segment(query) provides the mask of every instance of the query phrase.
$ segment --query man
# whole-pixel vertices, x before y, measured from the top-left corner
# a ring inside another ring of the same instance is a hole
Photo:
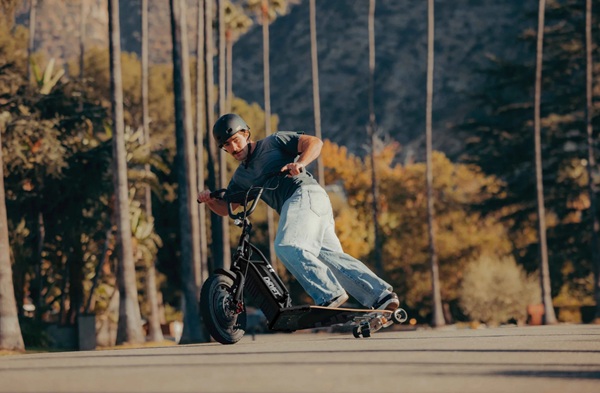
[[[340,242],[334,231],[334,221],[330,199],[325,191],[305,168],[319,156],[323,144],[320,139],[297,132],[279,132],[255,142],[251,138],[250,128],[242,118],[235,114],[226,114],[218,119],[213,128],[213,136],[219,146],[241,163],[235,172],[228,186],[228,195],[240,195],[254,185],[262,185],[270,181],[279,182],[278,186],[265,189],[261,198],[281,216],[274,245],[276,253],[285,266],[294,276],[316,304],[328,307],[339,307],[349,299],[348,293],[367,308],[394,310],[399,306],[398,298],[390,285],[378,277],[360,261],[343,252]],[[212,211],[222,216],[228,216],[227,202],[209,197],[212,190],[203,190],[198,196],[198,202],[207,204]],[[289,171],[287,176],[275,180],[271,175],[281,171]],[[238,205],[232,200],[233,209]]]

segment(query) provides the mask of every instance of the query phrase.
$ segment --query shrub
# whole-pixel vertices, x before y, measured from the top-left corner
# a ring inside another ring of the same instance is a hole
[[[527,275],[520,265],[519,267],[511,256],[502,258],[487,256],[483,256],[478,260],[470,263],[465,272],[460,295],[460,304],[466,314],[473,320],[477,320],[490,325],[496,325],[507,322],[512,319],[522,322],[527,319],[527,304],[540,303],[540,287],[537,275]]]

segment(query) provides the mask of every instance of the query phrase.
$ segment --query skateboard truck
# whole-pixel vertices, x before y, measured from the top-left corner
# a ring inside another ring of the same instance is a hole
[[[353,334],[356,339],[362,337],[366,338],[370,337],[372,333],[374,333],[395,323],[399,324],[404,322],[409,318],[406,312],[403,308],[399,308],[392,312],[389,320],[383,311],[375,312],[362,316],[353,317],[352,323],[356,324],[353,328]]]

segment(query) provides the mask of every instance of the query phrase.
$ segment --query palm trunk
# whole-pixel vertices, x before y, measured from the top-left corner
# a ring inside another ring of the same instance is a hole
[[[31,67],[32,55],[34,51],[35,39],[36,16],[37,0],[30,0],[29,21],[29,36],[28,51],[27,74],[30,81],[32,76],[31,73]]]
[[[314,121],[315,121],[315,136],[322,140],[321,125],[320,100],[319,85],[318,57],[317,44],[316,17],[316,11],[315,0],[310,0],[310,27],[311,49],[311,60],[313,95]],[[321,187],[325,185],[323,160],[320,155],[317,160],[317,179]]]
[[[150,146],[149,112],[148,103],[148,62],[148,0],[142,0],[141,5],[142,24],[141,55],[142,81],[141,93],[142,95],[142,122],[144,142]],[[159,342],[164,340],[160,324],[159,311],[159,306],[157,293],[158,289],[156,283],[156,261],[151,261],[146,271],[146,291],[150,312],[148,323],[148,341]],[[153,217],[152,206],[151,190],[150,186],[145,186],[145,207],[146,215],[150,221]],[[146,173],[150,174],[150,166],[146,163],[145,168]]]
[[[214,190],[218,188],[216,167],[219,161],[219,153],[215,142],[211,132],[214,121],[214,99],[213,95],[214,83],[213,50],[213,18],[212,1],[205,1],[204,15],[205,19],[204,27],[205,31],[204,36],[205,42],[204,51],[205,83],[205,124],[207,132],[206,139],[206,143],[208,147],[208,188]],[[225,266],[224,255],[223,253],[224,247],[222,235],[223,222],[222,224],[223,217],[211,212],[211,226],[212,242],[211,247],[213,263],[213,268],[221,268]]]
[[[117,219],[117,240],[120,245],[118,255],[119,264],[117,277],[120,294],[120,301],[117,337],[117,343],[139,343],[144,342],[138,298],[133,251],[129,206],[126,153],[124,131],[123,94],[122,90],[119,6],[119,0],[108,0],[110,52],[110,78],[113,124],[114,133],[113,138],[113,157],[114,167],[113,172],[115,195],[116,199],[115,208]]]
[[[382,263],[382,244],[379,226],[378,185],[376,171],[376,159],[375,157],[377,148],[376,121],[374,102],[374,83],[375,61],[375,38],[374,23],[376,0],[370,0],[368,19],[369,49],[369,118],[368,133],[370,138],[371,152],[370,158],[371,168],[372,213],[373,217],[374,243],[374,263],[376,273],[380,276],[384,276],[384,269]]]
[[[6,206],[5,199],[2,148],[0,148],[0,349],[13,350],[17,350],[21,351],[25,349],[19,323],[17,308],[13,284],[12,270],[10,256],[10,249]],[[0,145],[1,147],[1,131],[0,133]]]
[[[80,7],[80,28],[79,45],[80,49],[79,58],[79,78],[83,80],[84,74],[84,65],[85,45],[86,29],[86,25],[87,19],[86,21],[87,2],[82,0]]]
[[[226,52],[225,39],[225,27],[224,0],[218,0],[218,28],[219,38],[218,36],[219,49],[218,53],[219,67],[218,73],[219,79],[219,109],[220,115],[225,114],[226,90],[226,71],[225,67],[226,61],[225,50]],[[221,219],[221,225],[223,248],[223,268],[228,269],[230,265],[231,257],[229,230],[229,219]],[[219,174],[220,176],[219,187],[224,189],[227,185],[227,175],[226,152],[220,149],[219,154]]]
[[[233,65],[232,57],[233,53],[233,42],[232,33],[231,29],[227,29],[226,32],[226,89],[227,90],[226,97],[226,103],[225,112],[229,113],[232,109],[233,92],[232,91]]]
[[[592,261],[595,271],[594,290],[594,294],[596,306],[595,311],[595,322],[600,324],[600,253],[598,241],[599,237],[600,224],[597,214],[596,188],[593,179],[593,171],[596,166],[594,150],[593,129],[592,123],[593,111],[593,64],[592,19],[592,0],[586,0],[586,124],[588,151],[587,169],[588,177],[588,185],[590,204],[590,212],[592,224],[591,239],[591,249]]]
[[[427,212],[427,217],[429,237],[430,264],[431,270],[433,308],[432,325],[437,327],[445,325],[440,289],[438,260],[436,246],[434,207],[433,180],[432,145],[432,113],[433,91],[434,57],[434,0],[428,0],[428,50],[427,73],[426,126],[426,162]]]
[[[542,301],[544,305],[545,319],[545,324],[554,324],[557,322],[552,302],[549,267],[546,232],[545,209],[544,201],[542,167],[541,136],[541,121],[540,117],[541,99],[542,70],[543,64],[543,45],[545,20],[545,0],[539,0],[538,26],[536,60],[535,88],[534,107],[534,130],[535,152],[536,180],[538,221],[540,264],[540,276],[542,297]]]
[[[196,86],[196,157],[198,169],[197,172],[197,181],[199,190],[203,190],[205,186],[205,177],[203,133],[204,124],[205,98],[204,71],[204,63],[203,59],[204,53],[204,0],[198,0],[197,31],[196,37],[197,39]],[[204,204],[199,206],[200,244],[200,271],[198,277],[199,284],[203,283],[208,276],[208,246],[206,232],[207,225],[206,214],[206,207]]]
[[[270,84],[270,63],[269,65],[270,49],[269,21],[267,0],[262,0],[262,22],[263,44],[263,66],[264,88],[264,100],[265,122],[265,133],[267,137],[272,134],[271,125]],[[273,265],[274,268],[277,269],[277,261],[274,246],[275,230],[273,213],[272,209],[267,209],[267,217],[269,244],[269,259]]]
[[[197,190],[196,177],[196,165],[194,151],[194,140],[191,113],[191,91],[189,71],[186,14],[186,0],[170,0],[173,47],[173,74],[176,121],[176,141],[177,149],[176,162],[178,177],[178,190],[181,248],[181,276],[185,301],[183,330],[180,343],[206,342],[209,338],[204,335],[200,325],[198,304],[199,300],[199,293],[198,276],[200,267],[198,207],[194,195]]]

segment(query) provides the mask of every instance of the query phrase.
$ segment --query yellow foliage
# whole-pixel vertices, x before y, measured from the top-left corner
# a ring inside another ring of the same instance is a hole
[[[436,246],[440,268],[443,295],[445,302],[457,298],[457,291],[466,263],[484,253],[501,256],[509,254],[512,250],[505,228],[495,216],[484,217],[478,212],[471,210],[471,206],[482,202],[500,190],[500,183],[496,178],[485,176],[477,166],[452,163],[443,153],[435,152],[433,156],[433,175]],[[429,244],[426,209],[425,163],[416,163],[403,166],[394,161],[400,146],[395,144],[388,144],[375,157],[379,196],[378,204],[380,229],[384,239],[383,258],[388,281],[402,294],[409,305],[421,308],[426,312],[431,289],[429,267]],[[372,261],[368,259],[373,250],[372,190],[370,158],[361,159],[347,152],[347,148],[325,141],[322,154],[327,184],[341,184],[346,197],[345,202],[336,208],[336,228],[345,251],[363,260],[370,266]]]

